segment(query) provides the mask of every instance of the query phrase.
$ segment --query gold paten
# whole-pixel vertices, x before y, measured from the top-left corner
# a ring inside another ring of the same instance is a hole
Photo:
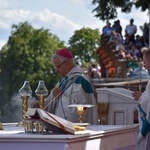
[[[78,131],[82,131],[86,129],[86,126],[76,125],[74,125],[75,130]]]

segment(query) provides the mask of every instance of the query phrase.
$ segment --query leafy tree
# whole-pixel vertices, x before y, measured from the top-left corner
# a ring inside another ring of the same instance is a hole
[[[69,44],[69,49],[71,50],[75,57],[75,61],[78,62],[76,63],[85,67],[87,63],[91,63],[93,60],[93,62],[98,61],[97,54],[96,55],[96,50],[99,46],[100,42],[100,33],[98,29],[95,29],[87,28],[84,27],[79,30],[77,30],[75,31],[73,36],[69,39],[68,46]]]
[[[103,21],[117,18],[117,8],[121,8],[121,11],[125,13],[127,13],[131,12],[131,9],[134,5],[137,8],[141,8],[141,11],[145,11],[149,9],[149,0],[135,0],[137,1],[133,0],[93,0],[92,3],[93,5],[97,5],[95,9],[92,11],[97,13],[96,14],[95,17],[99,18],[100,20],[104,20]]]
[[[34,95],[34,92],[38,84],[39,79],[40,80],[44,80],[44,81],[49,92],[56,82],[58,78],[58,75],[56,74],[51,61],[51,57],[54,52],[58,49],[62,47],[64,47],[64,42],[59,40],[57,36],[52,34],[49,30],[41,28],[42,29],[36,29],[31,26],[28,22],[23,22],[25,23],[19,23],[19,25],[13,25],[12,28],[11,36],[9,38],[8,43],[4,46],[0,52],[0,97],[1,101],[0,102],[1,110],[5,104],[11,100],[12,96],[16,94],[22,86],[25,80],[31,81],[30,82],[30,84]]]

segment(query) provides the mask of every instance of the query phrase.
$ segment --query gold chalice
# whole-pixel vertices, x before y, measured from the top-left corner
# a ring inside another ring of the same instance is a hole
[[[84,115],[86,114],[87,108],[93,107],[95,105],[87,104],[73,104],[68,106],[69,107],[76,107],[77,113],[79,116],[79,123],[74,123],[74,127],[76,131],[81,131],[85,130],[87,125],[89,125],[89,123],[83,123],[84,121]]]
[[[86,113],[87,108],[83,106],[78,106],[77,108],[77,112],[79,116],[79,122],[82,123],[83,123],[85,113]]]
[[[73,104],[68,106],[69,107],[76,107],[78,115],[79,115],[79,122],[82,123],[84,122],[84,115],[86,114],[87,108],[93,107],[93,105],[89,104]]]

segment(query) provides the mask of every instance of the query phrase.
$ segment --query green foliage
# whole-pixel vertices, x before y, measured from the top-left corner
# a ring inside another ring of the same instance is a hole
[[[94,61],[94,62],[99,60],[98,59],[97,56],[96,51],[99,46],[100,42],[100,34],[98,29],[92,29],[83,27],[82,29],[78,30],[76,30],[74,34],[69,40],[69,48],[72,52],[74,54],[76,63],[83,66],[84,65],[85,67],[87,63]]]
[[[149,23],[147,23],[145,22],[143,26],[140,26],[140,30],[141,30],[143,34],[145,30],[146,31],[147,28],[149,28]]]
[[[46,86],[48,90],[49,91],[50,91],[58,79],[58,75],[56,74],[51,61],[51,57],[54,52],[58,49],[64,47],[64,42],[59,40],[57,36],[49,32],[50,31],[42,28],[40,29],[35,29],[27,22],[23,22],[25,23],[21,23],[18,25],[13,25],[12,28],[11,36],[9,38],[8,43],[4,46],[0,52],[0,100],[1,98],[0,104],[2,108],[5,103],[9,102],[12,96],[17,93],[22,86],[25,80],[31,81],[30,82],[30,84],[34,95],[34,92],[38,84],[39,79],[40,80],[44,80]]]
[[[125,13],[127,13],[131,12],[131,9],[134,5],[137,8],[141,8],[141,11],[145,11],[149,9],[149,0],[136,0],[138,1],[130,0],[93,0],[92,3],[93,5],[97,5],[95,9],[91,12],[96,12],[95,18],[96,17],[100,19],[100,20],[104,20],[103,21],[117,18],[117,8],[121,8],[121,11]]]
[[[148,0],[137,0],[135,4],[136,8],[141,8],[141,11],[145,11],[149,9],[150,1]]]

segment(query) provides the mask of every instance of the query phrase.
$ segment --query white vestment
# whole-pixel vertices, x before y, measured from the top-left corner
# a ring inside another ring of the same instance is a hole
[[[80,67],[76,66],[68,73],[66,77],[62,78],[57,84],[56,86],[61,88],[62,92],[61,97],[58,99],[57,97],[55,98],[52,93],[52,91],[46,101],[47,104],[50,103],[47,109],[49,112],[54,114],[58,116],[74,123],[78,123],[79,121],[79,116],[75,107],[68,107],[69,105],[74,104],[90,104],[94,105],[94,107],[88,108],[84,117],[84,123],[97,124],[98,122],[98,118],[96,102],[95,96],[94,89],[92,85],[88,79],[83,75]]]
[[[139,130],[138,139],[137,138],[138,142],[138,150],[150,150],[150,78],[147,84],[146,88],[139,100],[139,128],[140,126]]]

